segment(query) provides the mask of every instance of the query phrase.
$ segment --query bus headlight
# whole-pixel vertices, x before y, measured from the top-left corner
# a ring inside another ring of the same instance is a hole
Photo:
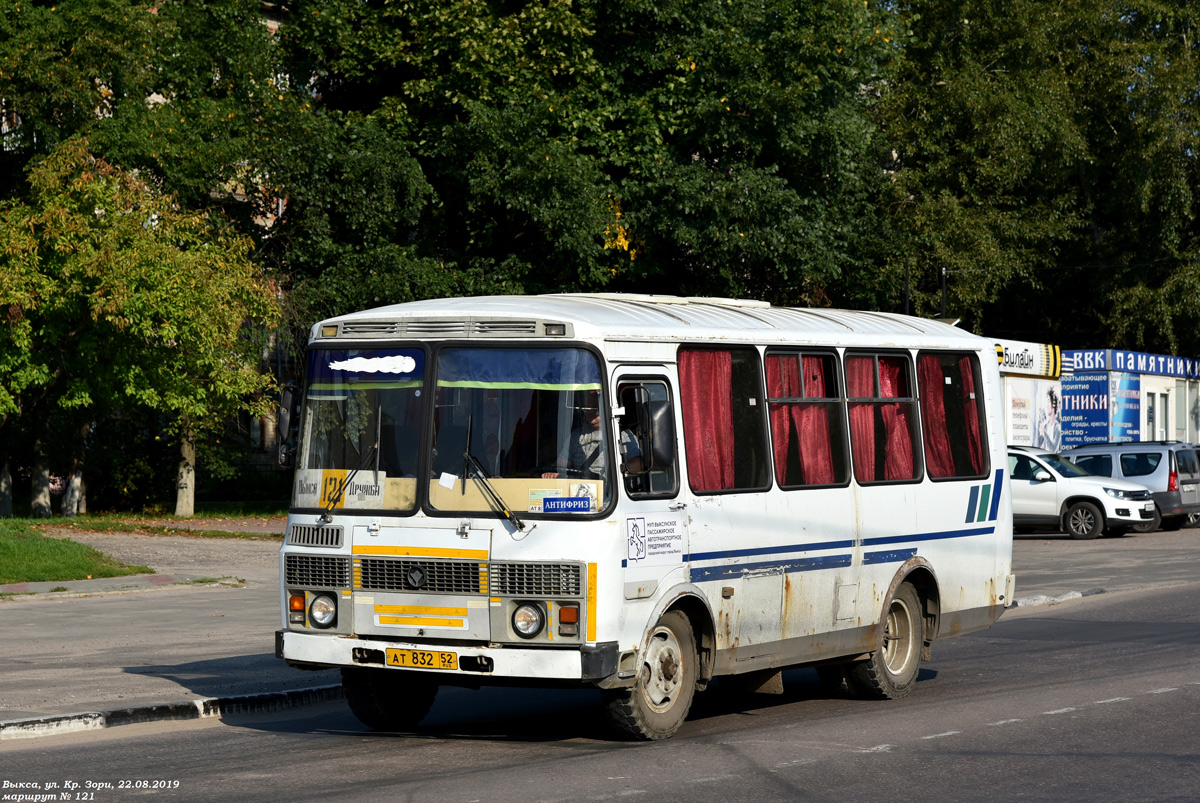
[[[542,630],[545,624],[545,615],[540,606],[532,603],[524,603],[517,607],[512,616],[512,628],[520,637],[528,639],[536,637]]]
[[[333,625],[336,620],[337,608],[336,601],[328,595],[321,594],[315,597],[309,607],[309,619],[314,626],[320,628],[327,628]]]

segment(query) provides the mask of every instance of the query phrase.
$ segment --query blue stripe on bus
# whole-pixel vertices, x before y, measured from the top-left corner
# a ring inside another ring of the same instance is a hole
[[[972,486],[970,490],[970,494],[967,511],[964,523],[971,523],[975,520],[979,494],[979,486]]]
[[[710,560],[792,552],[805,552],[835,549],[848,549],[853,547],[855,543],[852,539],[808,544],[801,544],[734,550],[694,553],[684,556],[684,561]]]
[[[786,573],[810,571],[851,566],[851,558],[849,554],[804,558],[796,558],[747,564],[730,564],[718,566],[692,567],[691,572],[692,582],[741,577],[746,571],[780,568]]]
[[[999,505],[1004,475],[1003,469],[997,469],[995,473],[995,478],[989,520],[994,522],[997,518]]]
[[[869,552],[864,554],[863,564],[868,565],[881,563],[902,562],[916,555],[918,549],[914,548],[909,549],[895,550],[891,551]]]
[[[940,532],[881,537],[864,539],[862,543],[866,546],[870,546],[896,543],[930,541],[969,537],[980,535],[989,535],[995,532],[995,526]]]

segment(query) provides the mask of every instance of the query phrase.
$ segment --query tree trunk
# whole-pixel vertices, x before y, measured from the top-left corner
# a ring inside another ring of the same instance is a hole
[[[82,471],[79,467],[69,477],[66,483],[61,503],[61,516],[66,517],[75,517],[79,511],[83,484]]]
[[[0,466],[0,518],[11,518],[13,514],[12,499],[12,479],[8,462],[4,461]]]
[[[45,453],[45,443],[39,438],[35,443],[35,462],[32,475],[31,504],[31,518],[48,518],[52,516],[49,469]]]
[[[195,457],[196,451],[194,437],[191,431],[186,430],[181,445],[181,459],[178,470],[177,498],[176,503],[175,516],[189,518],[195,515]]]

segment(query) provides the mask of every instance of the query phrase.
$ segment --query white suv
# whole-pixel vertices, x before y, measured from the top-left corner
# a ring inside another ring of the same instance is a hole
[[[1151,493],[1145,486],[1116,478],[1094,476],[1054,453],[1030,447],[1009,446],[1009,474],[1015,527],[1056,526],[1075,539],[1093,539],[1104,533],[1121,534],[1136,525],[1155,519],[1155,507]]]

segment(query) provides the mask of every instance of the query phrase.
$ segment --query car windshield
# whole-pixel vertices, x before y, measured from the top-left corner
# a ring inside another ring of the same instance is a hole
[[[425,366],[425,353],[418,349],[325,349],[309,351],[307,362],[307,387],[302,436],[293,497],[295,507],[319,507],[411,511],[416,505],[416,473],[418,469]]]
[[[1067,478],[1088,476],[1092,476],[1089,472],[1078,466],[1064,459],[1059,454],[1042,454],[1037,457],[1044,462],[1060,475]]]
[[[430,504],[438,510],[489,511],[487,500],[475,483],[468,482],[466,452],[470,451],[472,467],[484,473],[490,485],[512,511],[526,513],[589,513],[604,506],[611,489],[607,428],[601,405],[600,367],[594,354],[579,348],[443,348],[438,355],[434,398]]]

